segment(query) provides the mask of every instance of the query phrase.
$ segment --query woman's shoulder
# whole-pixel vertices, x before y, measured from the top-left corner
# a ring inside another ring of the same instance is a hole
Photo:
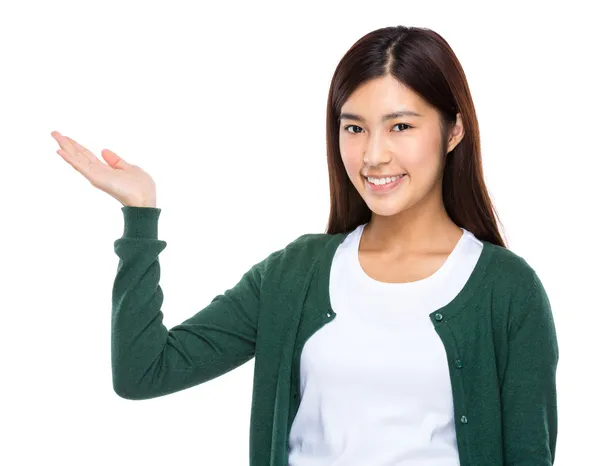
[[[269,259],[269,270],[272,275],[279,276],[297,271],[303,273],[310,269],[312,264],[324,257],[328,250],[334,251],[335,247],[342,239],[342,234],[310,233],[304,233],[288,243],[283,247],[270,254]]]
[[[530,283],[539,279],[535,269],[529,261],[523,256],[509,249],[502,246],[490,243],[489,246],[492,250],[491,260],[488,268],[489,278],[495,280],[507,281],[513,284],[519,283],[521,284]]]
[[[536,314],[540,317],[551,317],[551,308],[548,295],[538,272],[530,262],[524,256],[502,246],[492,245],[493,251],[488,269],[487,283],[494,295],[508,304],[511,309],[512,319],[520,321],[527,315]]]

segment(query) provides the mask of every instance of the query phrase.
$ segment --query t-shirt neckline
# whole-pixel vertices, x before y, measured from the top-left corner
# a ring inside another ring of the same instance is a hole
[[[450,271],[457,260],[466,241],[467,237],[467,230],[461,227],[463,233],[442,265],[432,274],[422,279],[409,282],[384,282],[376,279],[367,274],[360,263],[359,254],[359,246],[366,223],[358,226],[351,250],[350,271],[357,280],[362,284],[369,287],[376,287],[381,290],[416,290],[431,286],[435,283],[440,281]]]

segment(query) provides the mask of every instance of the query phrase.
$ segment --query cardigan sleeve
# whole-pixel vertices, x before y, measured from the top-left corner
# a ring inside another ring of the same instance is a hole
[[[529,294],[522,305],[517,306],[514,319],[509,325],[508,360],[501,389],[504,462],[505,466],[545,466],[554,464],[557,429],[557,408],[556,375],[559,353],[556,331],[550,303],[545,290],[537,274],[533,271],[533,279],[529,289]]]
[[[111,351],[113,387],[118,395],[126,399],[139,400],[162,396],[206,382],[239,366],[254,357],[262,279],[267,263],[277,252],[251,267],[234,286],[213,298],[211,302],[185,321],[169,329],[164,326],[161,308],[164,296],[159,281],[160,275],[159,254],[166,246],[166,242],[157,238],[157,225],[160,209],[124,206],[122,210],[125,217],[125,229],[122,237],[115,241],[114,250],[120,258],[112,292]]]

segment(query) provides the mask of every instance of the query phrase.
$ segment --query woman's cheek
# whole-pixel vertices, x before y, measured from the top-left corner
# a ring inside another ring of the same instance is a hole
[[[362,162],[360,152],[356,147],[352,147],[347,144],[341,144],[340,149],[342,157],[342,160],[348,174],[351,179],[359,175],[362,168]]]

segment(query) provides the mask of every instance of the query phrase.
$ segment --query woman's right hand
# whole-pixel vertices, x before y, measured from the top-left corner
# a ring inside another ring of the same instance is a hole
[[[140,167],[126,162],[116,154],[108,149],[104,149],[101,154],[107,164],[103,163],[90,151],[72,139],[54,130],[51,134],[62,148],[56,152],[75,169],[80,173],[95,187],[107,193],[119,201],[125,206],[150,207],[156,207],[156,187],[153,179]]]

